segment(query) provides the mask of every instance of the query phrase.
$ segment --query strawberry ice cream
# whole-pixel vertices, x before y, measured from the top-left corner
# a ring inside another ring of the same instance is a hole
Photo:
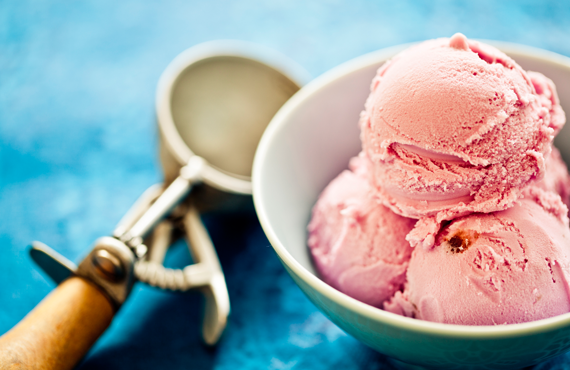
[[[407,239],[415,245],[430,246],[441,221],[476,212],[492,212],[512,207],[526,185],[533,180],[543,176],[545,156],[549,153],[554,131],[561,127],[565,118],[559,106],[554,86],[547,78],[535,72],[530,76],[508,56],[491,46],[468,40],[459,33],[450,38],[427,41],[402,52],[380,68],[372,83],[371,93],[360,121],[363,150],[372,162],[370,178],[384,204],[403,216],[424,219]],[[541,95],[536,91],[535,85],[540,88]]]
[[[570,312],[570,230],[568,226],[567,209],[555,195],[535,188],[530,190],[522,201],[508,210],[486,214],[476,213],[455,219],[439,233],[433,249],[416,248],[410,261],[407,277],[407,286],[403,293],[398,292],[392,301],[385,304],[386,310],[429,321],[469,325],[488,325],[518,323],[536,320]]]
[[[427,41],[400,53],[381,67],[372,82],[370,95],[360,118],[362,152],[351,161],[351,169],[343,172],[323,191],[313,210],[308,242],[317,270],[326,283],[362,302],[410,317],[451,324],[488,325],[527,322],[570,312],[570,232],[567,206],[570,202],[570,175],[558,151],[551,142],[566,122],[554,84],[540,73],[526,72],[505,54],[488,45],[468,40],[459,33],[451,38]]]
[[[412,249],[405,239],[406,235],[412,228],[416,220],[401,217],[382,205],[375,197],[367,181],[365,163],[361,158],[354,158],[351,163],[352,171],[344,171],[327,186],[314,208],[313,215],[309,228],[309,237],[308,244],[317,268],[323,280],[332,286],[352,297],[374,306],[379,307],[397,291],[403,287],[408,263]]]
[[[565,114],[561,107],[554,83],[548,78],[539,72],[528,71],[527,73],[531,81],[539,100],[540,105],[547,110],[548,110],[550,117],[549,127],[553,129],[555,135],[558,133],[565,123]]]
[[[559,195],[563,203],[568,207],[570,207],[570,176],[567,168],[558,150],[553,146],[551,153],[546,157],[545,170],[545,174],[543,178],[535,182],[535,185],[547,191],[553,192]]]

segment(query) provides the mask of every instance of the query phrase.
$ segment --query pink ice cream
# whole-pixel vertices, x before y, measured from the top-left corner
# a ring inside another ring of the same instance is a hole
[[[326,187],[313,210],[308,242],[317,270],[325,282],[358,300],[400,314],[425,320],[452,324],[485,325],[527,322],[570,312],[570,232],[567,207],[570,203],[570,175],[557,149],[552,146],[552,140],[566,122],[554,84],[540,73],[526,72],[506,55],[491,46],[468,40],[460,33],[451,38],[427,41],[400,53],[378,70],[360,120],[362,152],[351,161],[351,170],[343,172]]]
[[[558,194],[561,198],[562,202],[568,207],[570,207],[570,176],[567,167],[562,158],[559,151],[553,146],[551,153],[547,156],[545,164],[545,174],[543,178],[535,182],[535,185],[545,190]]]
[[[381,307],[382,303],[403,287],[408,263],[412,250],[404,238],[412,228],[416,220],[401,217],[382,205],[372,192],[367,180],[364,162],[355,157],[351,163],[352,171],[346,170],[333,180],[322,193],[314,208],[311,222],[309,226],[309,238],[308,243],[317,269],[322,279],[330,285],[350,296],[373,306]]]
[[[545,157],[549,152],[554,132],[560,129],[565,120],[552,82],[537,72],[528,74],[510,58],[494,47],[466,39],[462,34],[456,34],[450,39],[431,40],[415,46],[399,54],[380,68],[372,83],[370,95],[360,121],[363,150],[371,161],[370,179],[383,203],[397,213],[407,217],[424,219],[407,239],[414,245],[422,244],[427,247],[433,244],[433,237],[441,222],[474,212],[494,212],[512,207],[526,185],[544,175]]]
[[[548,110],[550,117],[549,127],[554,130],[554,136],[558,133],[563,126],[566,120],[565,114],[561,107],[554,83],[548,78],[542,74],[537,72],[528,71],[527,73],[532,83],[539,100],[541,106]]]
[[[568,226],[567,209],[556,195],[535,188],[525,189],[525,199],[508,210],[486,214],[476,213],[455,219],[438,234],[435,246],[432,250],[416,248],[410,261],[407,277],[407,286],[403,293],[398,292],[393,299],[385,304],[385,310],[429,321],[445,323],[471,325],[488,325],[518,323],[542,319],[570,312],[570,230]]]

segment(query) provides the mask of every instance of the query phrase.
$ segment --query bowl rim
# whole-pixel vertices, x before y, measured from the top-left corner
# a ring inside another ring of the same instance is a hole
[[[284,265],[313,289],[335,303],[380,324],[396,327],[417,333],[422,333],[447,337],[467,339],[497,339],[535,335],[570,326],[570,313],[564,314],[549,318],[524,323],[489,326],[476,326],[436,323],[401,316],[369,305],[350,297],[327,284],[300,264],[289,252],[278,238],[268,217],[262,195],[261,186],[263,176],[262,169],[265,165],[268,151],[287,118],[300,104],[327,87],[331,83],[352,73],[386,60],[415,43],[407,43],[378,50],[355,58],[341,64],[324,73],[306,85],[287,101],[271,121],[261,139],[255,156],[252,175],[254,205],[262,227],[272,246]],[[522,56],[552,64],[567,69],[570,75],[570,58],[547,50],[520,44],[490,40],[477,40],[494,46],[507,54]]]

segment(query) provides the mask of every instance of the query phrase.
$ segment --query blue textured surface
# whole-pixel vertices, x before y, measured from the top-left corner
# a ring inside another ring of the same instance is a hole
[[[154,115],[154,95],[157,78],[172,58],[188,47],[204,41],[223,38],[247,40],[276,49],[296,60],[315,76],[353,57],[387,46],[462,32],[469,37],[509,41],[536,46],[570,56],[570,5],[568,1],[486,1],[470,2],[440,1],[362,1],[334,0],[318,2],[290,1],[123,1],[97,0],[77,2],[63,1],[0,1],[0,334],[12,327],[55,286],[31,262],[24,247],[32,240],[41,240],[76,262],[97,237],[108,234],[133,201],[150,185],[161,180]],[[387,359],[343,333],[319,313],[287,276],[254,217],[211,217],[206,220],[226,274],[233,311],[226,334],[217,349],[207,349],[200,343],[200,295],[168,293],[138,284],[108,330],[80,365],[80,369],[153,369],[157,368],[236,369],[327,369],[390,369],[396,367]],[[570,369],[570,358],[568,354],[534,367],[538,369]],[[187,263],[188,256],[179,247],[170,258],[181,264]]]

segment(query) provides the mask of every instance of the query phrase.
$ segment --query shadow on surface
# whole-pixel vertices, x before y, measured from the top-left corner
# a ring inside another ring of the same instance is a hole
[[[216,351],[203,345],[201,338],[202,298],[196,293],[182,293],[162,292],[150,287],[142,286],[133,295],[130,301],[108,331],[78,368],[83,370],[94,369],[152,369],[165,368],[178,369],[190,367],[197,369],[212,369]]]

